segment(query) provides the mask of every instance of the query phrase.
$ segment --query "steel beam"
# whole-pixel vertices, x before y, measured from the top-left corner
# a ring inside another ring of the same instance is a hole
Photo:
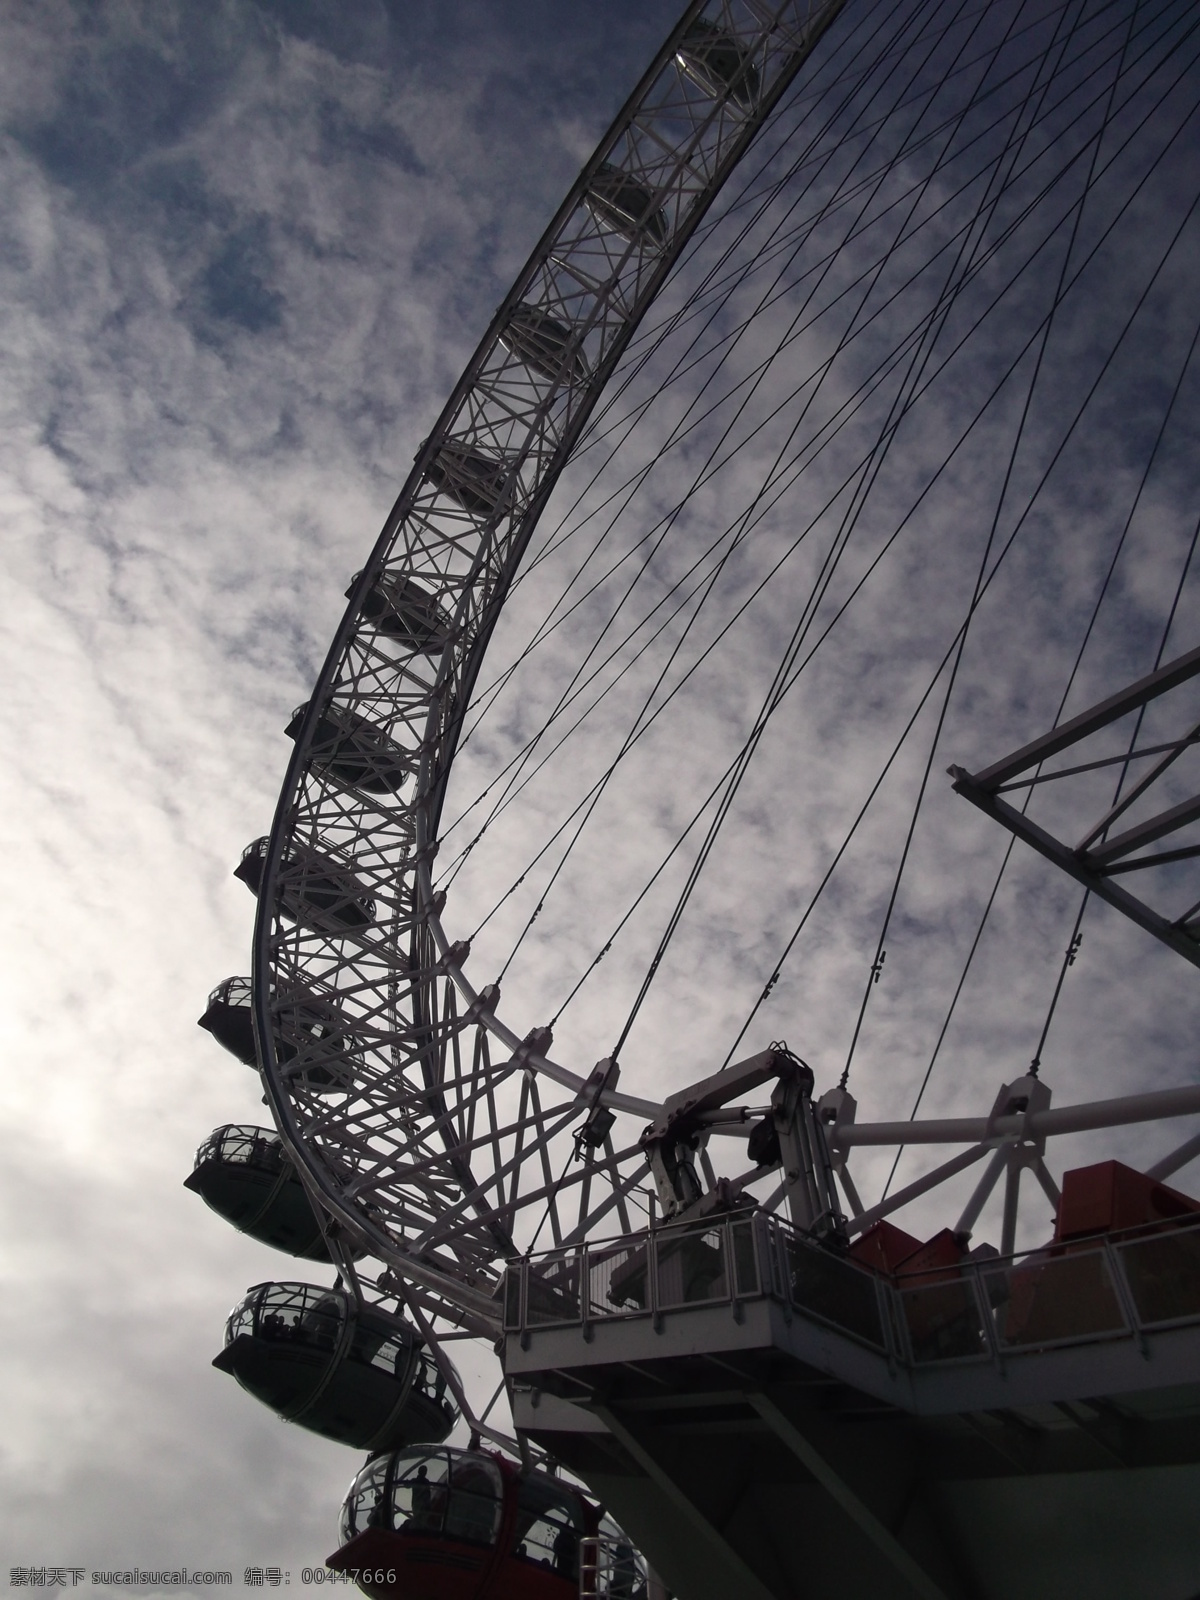
[[[863,1145],[896,1145],[950,1143],[977,1143],[996,1138],[1042,1137],[1127,1125],[1200,1113],[1200,1084],[996,1118],[964,1118],[840,1124],[830,1131],[830,1143],[835,1149]]]
[[[846,1232],[852,1235],[862,1231],[884,1217],[965,1170],[994,1148],[990,1143],[981,1143],[940,1166],[869,1209],[862,1210],[848,1222]],[[1000,1150],[996,1154],[1003,1156],[1004,1152]]]
[[[1200,673],[1200,646],[1026,745],[1015,752],[973,776],[972,782],[983,788],[993,789],[1105,726],[1192,678]]]
[[[1096,895],[1113,906],[1193,965],[1200,967],[1200,944],[1167,919],[1110,880],[1107,874],[1090,868],[1087,856],[1081,857],[985,786],[986,773],[975,776],[958,767],[951,767],[955,790]]]
[[[888,1529],[767,1395],[759,1391],[746,1392],[746,1399],[780,1441],[791,1451],[834,1501],[852,1520],[861,1532],[908,1583],[914,1593],[926,1600],[948,1600],[947,1596]]]
[[[711,1521],[692,1501],[646,1447],[616,1414],[604,1406],[592,1404],[589,1408],[602,1422],[658,1488],[671,1502],[693,1529],[702,1544],[707,1546],[718,1560],[736,1574],[738,1600],[777,1600],[737,1552],[731,1547]]]

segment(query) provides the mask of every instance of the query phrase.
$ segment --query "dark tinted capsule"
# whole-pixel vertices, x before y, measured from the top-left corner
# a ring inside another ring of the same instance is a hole
[[[676,53],[676,58],[681,68],[698,87],[715,98],[728,95],[744,108],[749,108],[759,96],[760,78],[746,51],[719,25],[705,18],[697,18],[690,25]]]
[[[376,909],[374,899],[348,868],[327,855],[294,844],[285,847],[277,878],[278,906],[284,915],[303,926],[326,932],[356,931],[371,925],[375,919]],[[261,883],[269,840],[264,836],[252,842],[245,850],[234,875],[258,895]]]
[[[427,589],[410,577],[381,574],[367,592],[362,603],[362,615],[375,626],[378,632],[401,642],[410,648],[431,655],[440,654],[454,632],[451,617]],[[350,597],[357,575],[346,593]]]
[[[297,1258],[326,1261],[330,1259],[325,1237],[306,1192],[276,1130],[230,1124],[215,1130],[198,1150],[193,1169],[183,1186],[200,1195],[207,1205],[246,1235]]]
[[[585,199],[596,219],[634,244],[645,237],[660,245],[666,242],[669,230],[665,212],[656,206],[654,195],[648,188],[619,169],[606,163],[601,165],[593,179]]]
[[[426,468],[425,477],[472,514],[490,515],[496,511],[503,489],[507,470],[505,463],[493,457],[461,445],[445,443],[438,450]]]
[[[336,1059],[346,1053],[351,1041],[345,1020],[332,1006],[314,996],[298,993],[279,998],[271,1007],[276,1059],[291,1069],[289,1075],[303,1079],[312,1089],[342,1091],[347,1085],[347,1075]],[[207,1008],[197,1023],[240,1060],[250,1066],[258,1066],[251,1005],[252,987],[250,977],[234,976],[219,984],[209,996]]]
[[[349,786],[370,794],[395,793],[403,784],[413,768],[413,758],[372,723],[343,707],[331,705],[317,718],[311,748],[311,763]],[[297,709],[284,732],[293,739],[298,738],[307,708],[305,704]]]
[[[588,364],[582,352],[575,345],[575,334],[569,326],[539,308],[520,302],[512,309],[507,323],[500,336],[507,348],[532,371],[552,381],[564,378],[569,382],[583,381],[588,373]]]
[[[227,1320],[224,1348],[212,1365],[233,1375],[242,1387],[280,1415],[324,1436],[361,1449],[386,1450],[407,1444],[445,1439],[458,1417],[443,1376],[409,1323],[376,1307],[358,1307],[350,1295],[338,1289],[295,1283],[265,1283],[253,1287]]]

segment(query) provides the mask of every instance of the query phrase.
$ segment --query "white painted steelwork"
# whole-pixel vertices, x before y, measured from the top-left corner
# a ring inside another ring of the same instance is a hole
[[[518,1208],[547,1202],[546,1144],[584,1111],[585,1074],[555,1062],[542,1038],[523,1039],[496,1014],[497,992],[476,993],[462,968],[468,952],[445,933],[429,873],[447,777],[483,652],[541,509],[622,351],[708,206],[845,0],[739,4],[694,0],[577,181],[499,310],[424,446],[361,575],[310,700],[288,728],[296,742],[262,867],[254,962],[254,1010],[261,1066],[273,1114],[318,1203],[439,1311],[493,1318],[494,1261],[514,1251],[513,1220]],[[377,907],[372,926],[333,929],[285,921],[277,885],[283,867],[307,849],[337,856]],[[579,1229],[609,1213],[645,1169],[640,1150],[614,1151],[610,1140],[582,1174],[556,1189],[558,1207],[578,1194]],[[279,996],[300,983],[338,1010],[341,1034],[281,1062],[273,1022]],[[352,1085],[342,1098],[319,1092],[323,1059],[334,1046],[352,1063]],[[496,1089],[520,1076],[517,1117],[506,1124],[497,1109]],[[652,1116],[656,1104],[607,1089],[606,1106]],[[416,593],[439,627],[404,621],[412,610],[387,599]],[[439,655],[431,647],[443,621],[448,638]]]

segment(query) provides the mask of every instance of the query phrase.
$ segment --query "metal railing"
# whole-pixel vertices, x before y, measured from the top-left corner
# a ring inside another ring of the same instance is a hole
[[[1182,1225],[1157,1224],[1093,1239],[1052,1244],[1004,1258],[964,1259],[953,1267],[886,1276],[805,1235],[780,1218],[760,1214],[689,1224],[664,1225],[642,1234],[542,1253],[509,1264],[505,1289],[505,1331],[523,1336],[552,1327],[580,1327],[586,1339],[597,1324],[645,1317],[660,1325],[665,1314],[707,1306],[728,1306],[736,1318],[746,1302],[765,1299],[834,1330],[912,1370],[950,1362],[1000,1360],[1011,1354],[1099,1340],[1139,1339],[1147,1332],[1200,1321],[1200,1218]]]
[[[622,1534],[602,1530],[599,1534],[584,1537],[580,1542],[579,1593],[581,1600],[652,1600],[651,1580],[644,1560]]]

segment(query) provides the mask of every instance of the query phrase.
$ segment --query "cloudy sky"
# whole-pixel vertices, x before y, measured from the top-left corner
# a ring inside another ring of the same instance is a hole
[[[3,1565],[303,1568],[329,1553],[354,1454],[279,1423],[211,1367],[227,1309],[247,1285],[292,1269],[225,1227],[180,1186],[198,1142],[216,1123],[263,1119],[256,1080],[193,1026],[212,984],[247,967],[252,899],[229,874],[245,842],[266,829],[289,748],[281,728],[308,692],[342,599],[448,389],[551,212],[676,15],[675,0],[579,7],[534,0],[37,4],[0,13],[4,118],[0,482],[8,575],[3,604],[9,903],[4,1098]],[[1129,296],[1191,201],[1184,174],[1168,163],[1134,205],[1088,300],[1064,301],[998,537],[1026,528],[978,618],[932,780],[852,1082],[871,1115],[907,1115],[1007,841],[948,792],[947,762],[981,765],[1050,725],[1126,519],[1131,529],[1068,711],[1151,667],[1175,593],[1185,596],[1167,655],[1195,644],[1186,568],[1197,484],[1184,445],[1199,405],[1186,358],[1197,315],[1194,234],[1169,259],[1089,425],[1042,488],[1066,416],[1118,338]],[[970,595],[1024,394],[1018,378],[982,420],[972,444],[778,720],[624,1057],[631,1090],[658,1093],[719,1065],[949,643]],[[504,983],[510,1019],[522,1033],[557,1009],[752,721],[841,514],[820,509],[863,443],[848,436],[725,562],[703,625],[681,645],[685,665],[751,594],[803,523],[815,533],[613,790]],[[843,875],[832,880],[741,1053],[785,1036],[830,1084],[842,1067],[936,720],[936,698]],[[1197,1009],[1187,969],[1113,916],[1093,917],[1056,1021],[1058,1100],[1190,1079]],[[1015,858],[926,1110],[987,1110],[996,1084],[1026,1066],[1078,901],[1036,861]],[[656,466],[637,509],[612,524],[603,572],[685,495],[756,361],[772,361],[756,402],[763,417],[857,325],[840,298],[878,246],[870,227],[822,290],[834,313],[778,358],[773,351],[842,219],[809,231],[773,323],[741,344],[716,386],[726,410]],[[889,460],[828,604],[836,607],[920,494],[960,412],[981,403],[1015,334],[1037,329],[1054,272],[1018,286]],[[454,937],[475,931],[636,716],[645,687],[612,696],[456,879],[446,919]],[[447,817],[465,810],[538,725],[608,622],[623,580],[616,569],[512,683],[467,751]],[[631,627],[755,494],[798,416],[796,401],[697,496],[639,591]],[[555,1053],[582,1072],[610,1047],[681,880],[673,879],[562,1020]],[[553,508],[572,526],[665,441],[718,358],[712,355],[640,424],[608,480],[577,476]],[[579,537],[524,583],[496,643],[498,671],[570,590]],[[1038,212],[1071,264],[1091,250],[1142,173],[1133,150],[1072,232],[1071,196]],[[542,891],[536,873],[477,942],[472,975],[481,987],[503,964]],[[854,342],[806,424],[815,432],[906,325]],[[968,179],[926,159],[872,200],[880,219],[917,172],[929,217]],[[1106,103],[1079,59],[1077,146],[1085,155]],[[1093,3],[1080,45],[1106,60],[1102,17],[1130,11]],[[770,208],[736,260],[753,260],[783,222]],[[1171,1134],[1123,1136],[1131,1160],[1163,1153]],[[1161,3],[1141,9],[1165,39],[1188,8]],[[655,672],[684,635],[679,617],[644,664]],[[1150,118],[1161,150],[1186,100]],[[1113,111],[1106,157],[1141,113]],[[740,300],[714,301],[717,331],[737,325]],[[980,294],[1016,269],[1001,250]],[[951,43],[973,61],[987,38]]]
[[[311,1565],[335,1547],[337,1509],[358,1457],[276,1420],[211,1367],[228,1308],[248,1284],[291,1271],[288,1261],[242,1240],[180,1186],[199,1140],[218,1122],[264,1120],[254,1078],[194,1026],[212,984],[247,967],[253,900],[229,875],[244,844],[267,828],[289,746],[281,729],[309,687],[341,600],[451,382],[551,211],[675,16],[674,0],[572,7],[545,0],[181,4],[38,4],[0,11],[0,79],[4,112],[0,481],[6,571],[2,631],[7,759],[3,774],[10,910],[5,969],[3,1415],[0,1497],[3,1565]]]

